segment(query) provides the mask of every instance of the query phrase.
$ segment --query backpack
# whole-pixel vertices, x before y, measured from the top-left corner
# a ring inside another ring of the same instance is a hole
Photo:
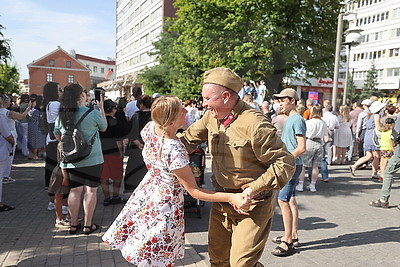
[[[96,134],[93,136],[89,142],[86,142],[81,132],[77,128],[84,119],[93,109],[88,109],[82,116],[73,128],[66,129],[64,133],[61,136],[61,140],[59,143],[60,158],[61,162],[66,163],[75,163],[80,161],[89,155],[91,151],[93,143],[94,143]]]
[[[53,132],[54,130],[54,123],[48,123],[45,114],[49,109],[49,104],[47,104],[46,110],[40,110],[40,114],[39,127],[40,132],[44,135],[50,134],[50,139],[55,140],[55,137]]]

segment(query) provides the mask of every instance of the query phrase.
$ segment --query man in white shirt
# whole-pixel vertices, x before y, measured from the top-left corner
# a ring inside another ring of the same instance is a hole
[[[333,134],[335,129],[339,128],[339,123],[338,119],[336,115],[332,114],[332,106],[330,105],[326,105],[325,107],[325,111],[322,118],[325,123],[327,124],[329,131],[328,131],[330,139],[329,140],[326,144],[326,147],[328,151],[328,155],[327,160],[328,164],[331,164],[333,155],[332,154]]]
[[[132,97],[135,99],[126,104],[126,110],[125,115],[126,113],[127,120],[130,120],[131,118],[139,109],[137,106],[137,99],[139,99],[142,95],[142,89],[139,87],[135,86],[132,90]]]

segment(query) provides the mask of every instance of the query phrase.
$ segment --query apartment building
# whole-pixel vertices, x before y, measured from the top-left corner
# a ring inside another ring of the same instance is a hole
[[[362,30],[361,34],[363,37],[362,41],[358,46],[351,47],[349,67],[349,72],[353,74],[354,83],[357,88],[362,88],[368,71],[374,62],[377,72],[378,88],[384,90],[391,90],[387,92],[393,92],[400,88],[400,0],[362,0],[352,4],[348,10],[356,15],[349,22],[349,28],[352,29],[356,28]]]
[[[147,66],[148,67],[155,65],[154,58],[148,54],[153,48],[152,42],[156,41],[161,32],[166,17],[171,17],[175,15],[175,10],[173,6],[173,0],[117,0],[116,37],[116,77],[115,82],[129,91],[130,87],[136,84],[137,75]]]

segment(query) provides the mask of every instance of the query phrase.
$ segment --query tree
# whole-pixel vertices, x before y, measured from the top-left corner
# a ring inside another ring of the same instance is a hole
[[[363,87],[359,95],[360,99],[364,99],[368,98],[368,100],[371,96],[375,96],[379,97],[382,95],[382,91],[377,88],[378,84],[377,79],[377,72],[376,67],[374,62],[373,61],[369,70],[368,70],[366,78],[365,78]]]
[[[0,93],[20,93],[20,87],[18,83],[19,77],[19,73],[16,67],[17,66],[10,66],[6,64],[0,64]]]
[[[172,75],[167,77],[171,92],[175,91],[181,95],[199,94],[201,86],[201,74],[210,68],[223,66],[231,68],[245,79],[266,80],[271,93],[278,91],[282,88],[282,77],[289,76],[296,78],[323,77],[329,76],[333,68],[337,19],[340,7],[339,1],[317,0],[305,1],[279,0],[176,0],[177,16],[171,20],[172,24],[164,30],[168,33],[163,35],[158,43],[159,63],[167,65],[162,69],[170,69]],[[161,49],[163,39],[169,35],[176,35],[167,48]]]
[[[3,29],[5,29],[0,23],[0,63],[7,63],[8,60],[11,59],[11,51],[10,47],[9,40],[4,38],[4,36],[2,32]]]

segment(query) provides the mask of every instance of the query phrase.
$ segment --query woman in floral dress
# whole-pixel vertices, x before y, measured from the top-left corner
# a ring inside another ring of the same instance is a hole
[[[250,199],[243,193],[234,194],[210,191],[198,187],[189,165],[189,156],[184,146],[176,136],[176,131],[185,124],[186,111],[177,97],[166,96],[156,99],[152,106],[152,122],[148,123],[142,131],[141,135],[145,143],[143,150],[143,157],[148,169],[147,174],[133,193],[123,209],[103,237],[103,241],[111,246],[120,250],[124,258],[129,262],[139,266],[173,266],[177,260],[184,258],[184,203],[183,192],[184,188],[194,197],[205,201],[228,202],[240,213],[245,213],[249,208]]]

